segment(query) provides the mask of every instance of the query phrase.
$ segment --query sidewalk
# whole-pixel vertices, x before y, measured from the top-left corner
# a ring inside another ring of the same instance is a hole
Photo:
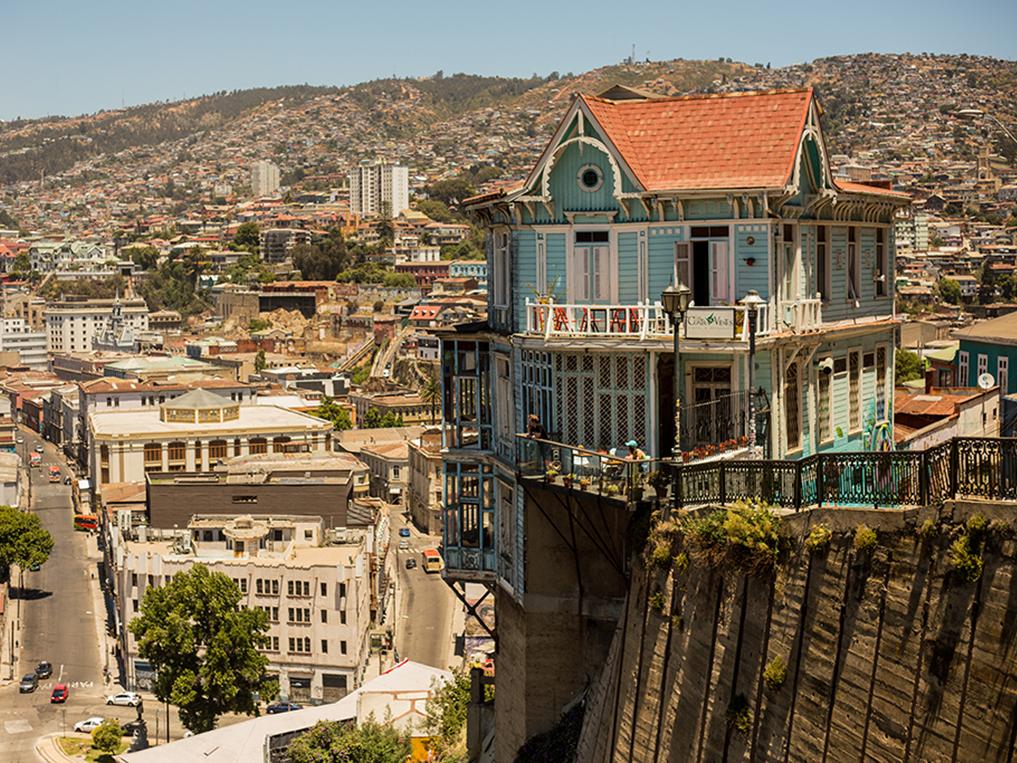
[[[87,738],[88,735],[75,732],[69,732],[65,734],[57,733],[46,734],[38,739],[35,746],[35,751],[42,759],[48,763],[66,763],[70,761],[77,763],[82,759],[66,755],[60,748],[56,740],[62,736]]]

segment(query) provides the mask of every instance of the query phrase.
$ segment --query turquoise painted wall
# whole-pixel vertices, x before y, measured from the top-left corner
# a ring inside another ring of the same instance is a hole
[[[632,231],[625,231],[617,234],[618,268],[618,300],[624,304],[635,304],[638,300],[638,278],[639,274],[638,261],[638,232]]]
[[[755,289],[763,299],[769,299],[769,265],[767,240],[771,226],[761,223],[754,224],[738,224],[734,226],[735,276],[735,296],[740,299],[749,289]],[[755,261],[751,266],[746,260],[751,258]],[[754,243],[748,244],[750,238]]]
[[[977,387],[978,369],[978,355],[986,355],[988,364],[987,370],[995,379],[997,384],[1000,383],[998,371],[998,358],[1003,357],[1008,358],[1007,389],[1003,390],[1003,394],[1011,394],[1017,392],[1017,346],[992,343],[987,341],[974,341],[966,339],[960,339],[959,351],[968,353],[968,375],[966,379],[960,379],[959,353],[957,357],[958,378],[963,386]]]
[[[513,259],[512,264],[513,282],[512,286],[513,322],[516,326],[521,326],[525,329],[526,318],[525,311],[525,302],[528,298],[532,300],[535,296],[534,289],[539,287],[536,283],[536,234],[530,230],[515,230],[513,234]]]
[[[675,244],[684,240],[684,230],[681,225],[650,228],[648,238],[648,297],[651,302],[659,301],[660,296],[665,288],[672,283],[674,275]]]

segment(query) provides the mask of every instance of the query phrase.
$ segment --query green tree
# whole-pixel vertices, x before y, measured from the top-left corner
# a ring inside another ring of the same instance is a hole
[[[136,638],[140,656],[151,663],[156,673],[154,692],[160,702],[170,702],[178,706],[181,720],[188,729],[197,733],[214,728],[218,717],[227,712],[255,714],[254,691],[270,697],[276,692],[274,682],[265,675],[268,659],[257,650],[267,642],[268,616],[264,611],[241,606],[241,593],[234,581],[222,573],[212,572],[199,563],[190,569],[176,574],[167,585],[147,588],[139,614],[128,626]]]
[[[895,366],[895,384],[902,384],[906,382],[922,378],[924,375],[924,362],[917,354],[902,348],[896,351]]]
[[[123,730],[119,722],[113,718],[107,718],[96,728],[92,732],[92,744],[95,749],[108,755],[117,752],[120,746],[123,735]]]
[[[355,727],[340,721],[320,721],[308,731],[293,740],[287,752],[290,763],[405,763],[411,752],[410,737],[388,724],[381,724],[371,718]]]
[[[979,297],[980,304],[990,304],[995,300],[998,277],[997,273],[992,268],[989,262],[985,262],[982,268],[980,276]]]
[[[42,525],[38,515],[33,513],[21,511],[15,507],[0,505],[0,578],[6,578],[11,565],[15,564],[24,569],[45,563],[53,548],[54,543],[51,535]]]
[[[338,229],[334,229],[321,241],[310,244],[301,244],[294,247],[291,253],[294,267],[301,271],[302,277],[308,280],[334,280],[346,265],[348,255],[344,241]]]
[[[156,267],[159,256],[159,252],[155,247],[149,246],[135,246],[130,248],[129,252],[131,261],[144,270],[149,270]]]
[[[317,408],[313,411],[313,415],[331,422],[335,430],[343,431],[352,428],[352,422],[349,409],[336,403],[333,398],[324,395],[321,402]]]
[[[259,228],[257,224],[253,222],[248,222],[240,225],[234,235],[233,243],[240,248],[253,252],[258,251],[259,241]]]
[[[472,177],[464,173],[454,177],[434,182],[425,189],[429,198],[439,200],[448,206],[456,205],[464,199],[474,195],[475,189]]]
[[[445,223],[462,221],[462,216],[450,210],[446,203],[438,199],[426,199],[416,202],[416,209],[426,215],[432,220]]]
[[[431,420],[433,424],[436,420],[438,406],[441,400],[441,385],[435,377],[429,377],[420,390],[421,399],[431,407]]]
[[[438,760],[444,760],[465,752],[465,734],[470,696],[470,676],[468,672],[458,672],[448,681],[436,688],[432,688],[431,696],[426,705],[426,719],[424,727],[431,739],[431,747]]]
[[[961,289],[959,283],[953,279],[949,278],[941,278],[938,284],[938,289],[940,297],[946,302],[950,304],[957,305],[961,303]]]
[[[251,254],[247,254],[240,257],[238,261],[227,269],[226,276],[230,282],[244,284],[269,283],[273,281],[275,276],[271,269],[257,256]]]
[[[22,251],[17,255],[15,257],[12,264],[12,272],[20,277],[23,277],[31,271],[31,265],[30,258],[27,252]]]
[[[1017,295],[1017,274],[1004,278],[1000,279],[999,288],[1001,299],[1008,302],[1012,301]]]
[[[402,416],[389,411],[384,413],[379,409],[371,406],[368,410],[361,425],[362,428],[387,428],[404,426],[404,422]]]
[[[254,360],[254,366],[255,372],[260,374],[267,366],[267,362],[265,352],[263,349],[259,349]]]
[[[271,321],[260,318],[251,318],[249,322],[248,329],[249,333],[255,333],[269,329],[271,326]]]

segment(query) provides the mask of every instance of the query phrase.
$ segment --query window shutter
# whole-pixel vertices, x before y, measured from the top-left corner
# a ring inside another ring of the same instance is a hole
[[[712,292],[714,300],[723,301],[728,301],[728,272],[727,249],[726,242],[710,242],[713,277],[714,280]]]

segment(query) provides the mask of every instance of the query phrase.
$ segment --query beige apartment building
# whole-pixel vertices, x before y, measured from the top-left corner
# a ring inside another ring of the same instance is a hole
[[[408,482],[406,503],[413,522],[421,530],[430,534],[441,534],[442,480],[441,431],[434,429],[426,431],[419,439],[408,441]]]
[[[331,451],[332,424],[310,415],[275,406],[246,404],[225,398],[204,389],[196,389],[153,408],[118,410],[96,410],[89,414],[89,471],[96,493],[101,495],[104,486],[114,483],[144,483],[146,472],[207,472],[218,463],[232,457],[272,453],[310,453]]]
[[[46,305],[45,322],[50,352],[83,352],[92,350],[94,339],[109,329],[115,311],[123,327],[136,333],[148,330],[148,309],[144,299],[131,297],[114,299],[90,299],[70,297]]]
[[[146,590],[165,584],[177,573],[199,564],[233,579],[242,593],[241,605],[266,611],[269,620],[268,641],[263,651],[269,661],[269,672],[279,679],[280,695],[298,703],[324,703],[338,700],[360,685],[370,642],[370,571],[371,531],[350,529],[326,531],[320,518],[303,516],[197,515],[181,530],[159,534],[140,529],[137,541],[116,539],[113,544],[118,637],[125,663],[128,688],[149,689],[153,675],[152,666],[140,658],[128,624],[139,613]]]

